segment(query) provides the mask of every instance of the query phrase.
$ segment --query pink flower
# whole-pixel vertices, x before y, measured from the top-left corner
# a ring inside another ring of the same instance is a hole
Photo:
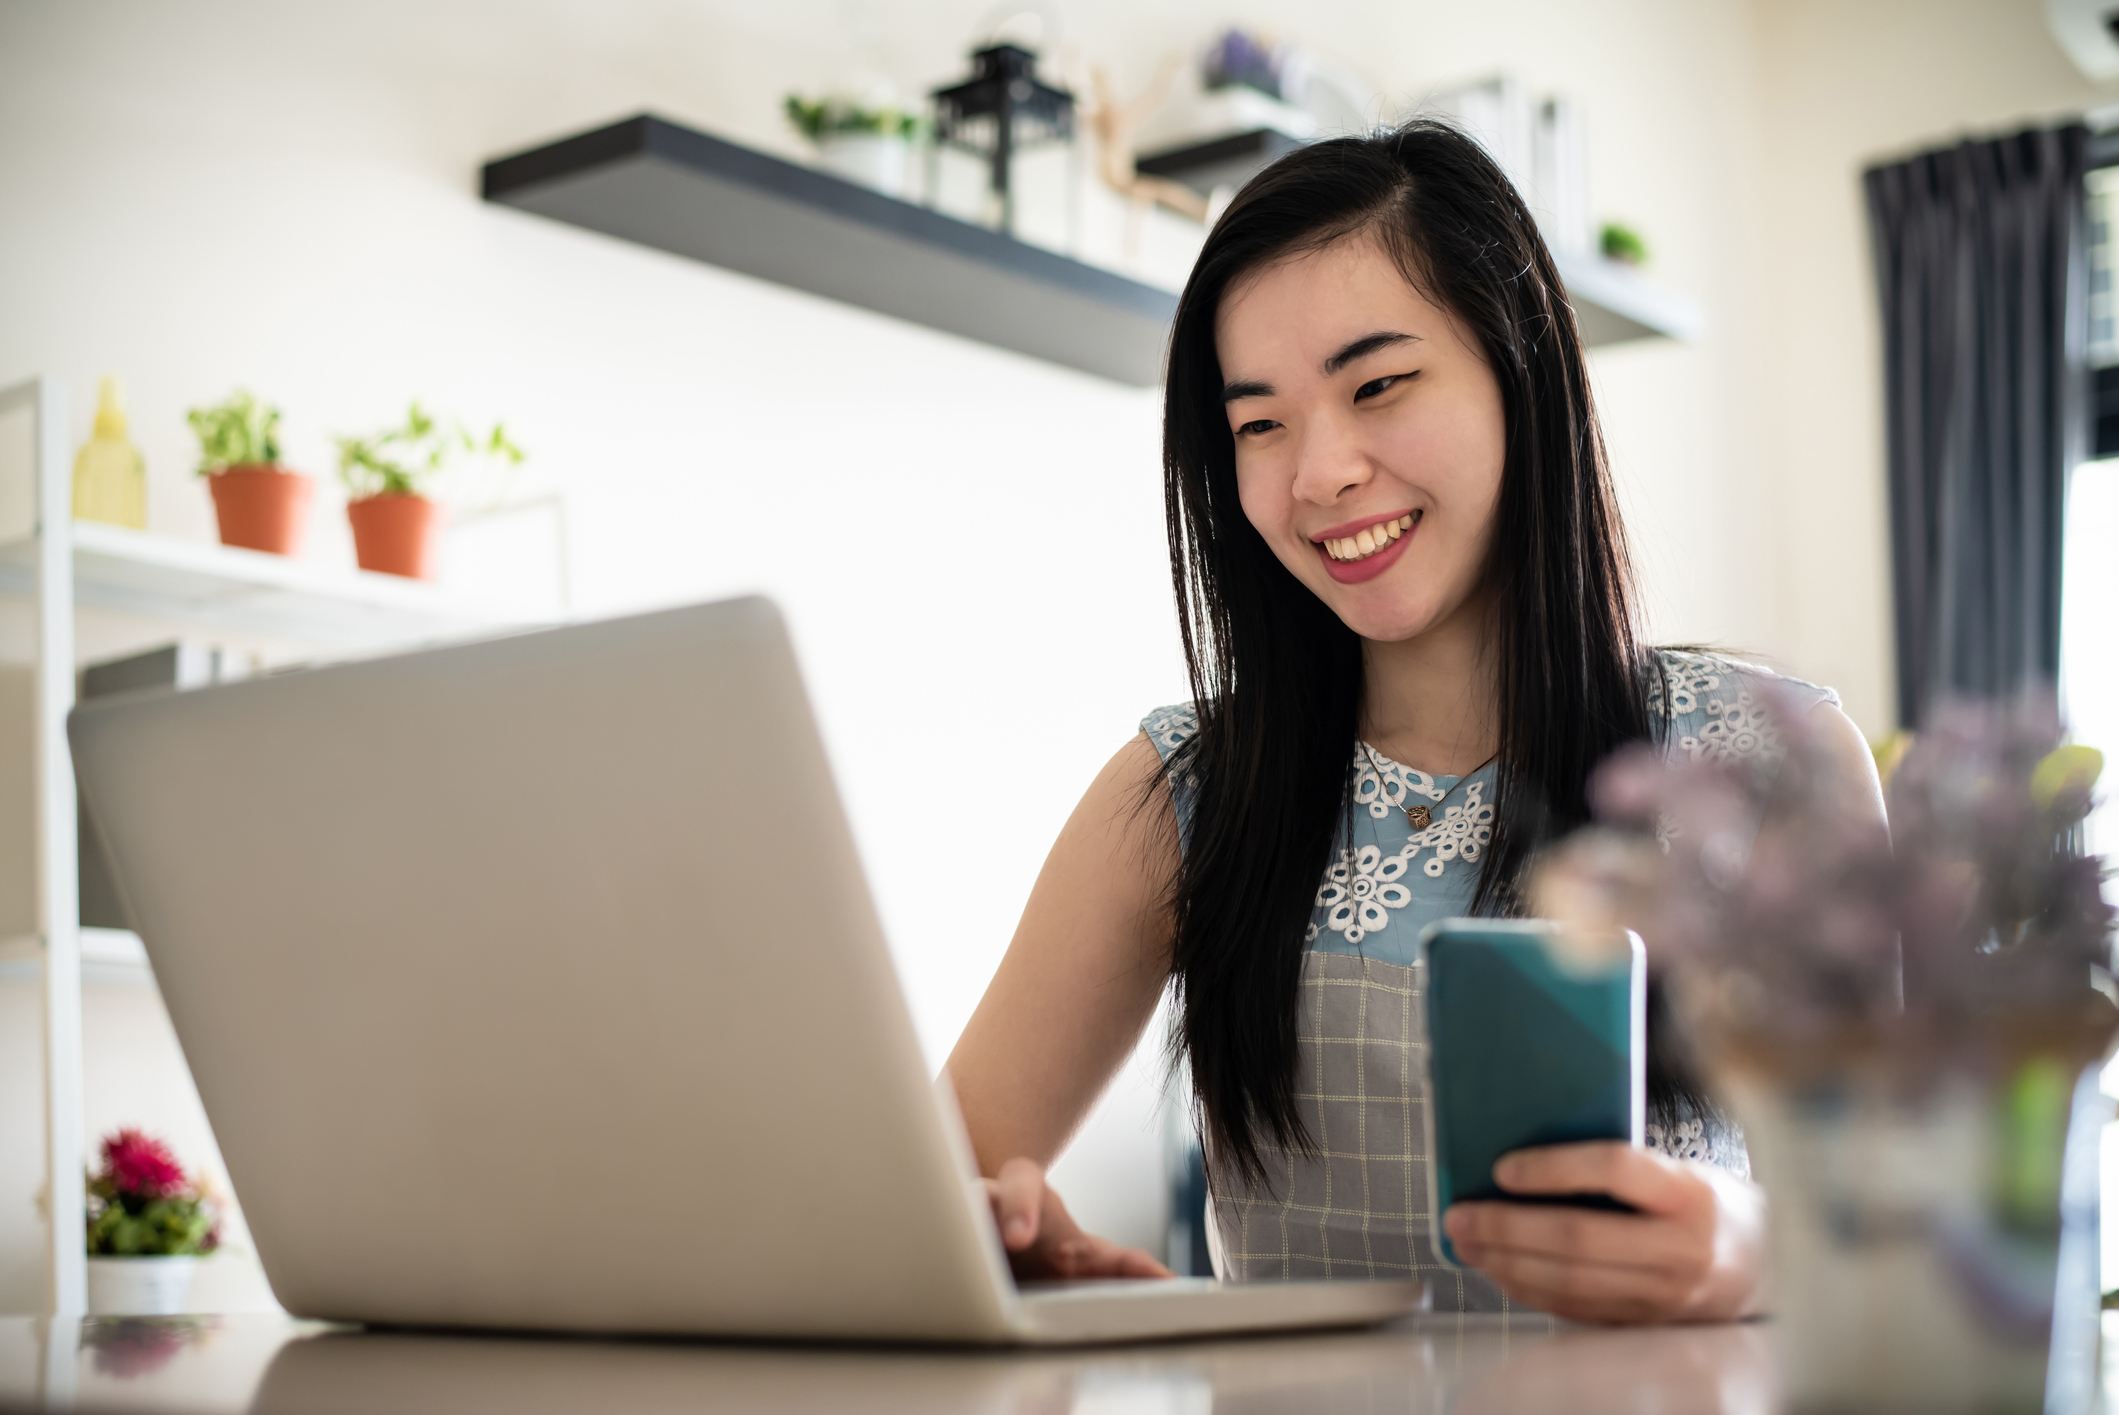
[[[81,1343],[94,1349],[94,1370],[124,1380],[131,1380],[151,1373],[168,1364],[182,1349],[201,1340],[202,1334],[190,1321],[131,1318],[83,1324]]]
[[[185,1175],[164,1143],[137,1129],[122,1128],[102,1141],[102,1153],[106,1172],[118,1192],[150,1199],[172,1197],[188,1187]]]

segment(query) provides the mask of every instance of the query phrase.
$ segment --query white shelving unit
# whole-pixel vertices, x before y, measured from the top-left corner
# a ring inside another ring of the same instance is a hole
[[[397,576],[359,571],[337,571],[301,560],[244,548],[169,538],[118,526],[85,521],[73,523],[71,555],[75,604],[233,634],[301,641],[322,647],[362,647],[399,642],[411,637],[452,637],[485,631],[496,623],[495,613],[449,599],[427,585]],[[0,545],[0,595],[33,592],[40,542],[36,533]]]
[[[1668,338],[1695,342],[1703,332],[1706,324],[1697,302],[1618,262],[1591,253],[1555,252],[1555,260],[1571,300],[1583,344],[1592,349],[1648,338]]]
[[[82,927],[78,931],[80,961],[84,977],[120,983],[151,984],[152,978],[144,948],[137,934],[121,929]],[[0,939],[0,978],[35,975],[46,955],[42,937],[32,934]]]
[[[45,1164],[50,1199],[46,1310],[58,1316],[77,1316],[85,1310],[84,1211],[79,1175],[87,1159],[83,1112],[82,979],[154,985],[140,937],[123,931],[79,926],[76,791],[64,726],[75,695],[77,607],[115,611],[179,629],[300,643],[324,659],[532,628],[553,618],[473,604],[431,585],[386,575],[72,519],[66,392],[55,379],[38,378],[0,389],[0,415],[26,409],[31,417],[35,467],[30,534],[0,544],[0,597],[28,597],[34,612],[35,933],[0,940],[0,976],[41,976],[44,1030]],[[561,538],[560,616],[565,617],[564,542]]]

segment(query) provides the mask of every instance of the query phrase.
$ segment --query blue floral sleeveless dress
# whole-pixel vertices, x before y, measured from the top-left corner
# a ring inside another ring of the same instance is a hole
[[[1363,743],[1355,749],[1354,826],[1318,885],[1301,976],[1296,1100],[1319,1154],[1312,1157],[1261,1141],[1261,1155],[1276,1173],[1273,1188],[1253,1191],[1231,1167],[1211,1162],[1208,1237],[1217,1275],[1235,1280],[1419,1275],[1430,1283],[1435,1310],[1507,1311],[1511,1304],[1483,1274],[1442,1264],[1430,1245],[1420,1072],[1414,1057],[1425,1041],[1413,939],[1433,919],[1467,914],[1494,816],[1492,762],[1462,777],[1432,775],[1390,760]],[[1669,722],[1666,752],[1698,758],[1743,757],[1780,750],[1754,685],[1772,677],[1810,704],[1840,701],[1835,691],[1727,656],[1659,649],[1664,674],[1651,690],[1650,713]],[[1749,1172],[1741,1135],[1695,1120],[1645,1127],[1647,1143],[1664,1152]],[[1188,702],[1156,708],[1139,725],[1164,759],[1198,728],[1195,708]],[[1189,842],[1195,793],[1193,777],[1182,775],[1172,783],[1181,841]],[[1416,833],[1402,807],[1428,804],[1431,823]]]

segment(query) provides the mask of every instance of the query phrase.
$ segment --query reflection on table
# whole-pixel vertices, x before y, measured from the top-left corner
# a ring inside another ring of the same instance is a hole
[[[1771,1326],[1760,1324],[1688,1328],[1595,1329],[1521,1318],[1437,1314],[1365,1331],[1028,1353],[437,1334],[330,1327],[269,1316],[0,1322],[0,1406],[108,1411],[405,1412],[679,1410],[861,1410],[939,1415],[1207,1414],[1333,1410],[1481,1415],[1542,1410],[1700,1412],[1704,1415],[1762,1415],[1777,1408]]]

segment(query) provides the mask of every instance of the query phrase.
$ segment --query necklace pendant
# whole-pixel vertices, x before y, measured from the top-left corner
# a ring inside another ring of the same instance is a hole
[[[1426,804],[1407,808],[1406,812],[1409,823],[1415,832],[1427,829],[1431,822],[1430,808]]]

